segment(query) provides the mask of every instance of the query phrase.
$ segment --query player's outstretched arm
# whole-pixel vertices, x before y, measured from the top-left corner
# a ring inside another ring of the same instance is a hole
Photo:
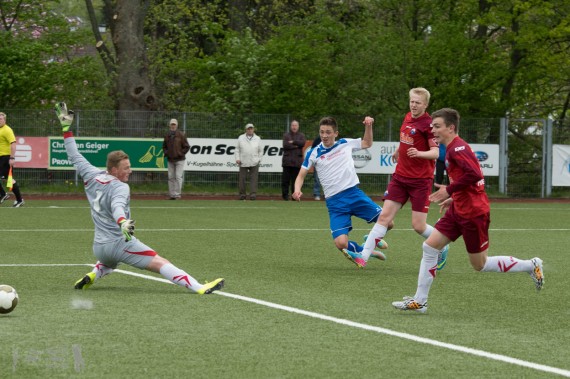
[[[82,156],[77,147],[73,133],[69,130],[74,119],[74,112],[67,109],[65,102],[58,102],[55,107],[55,112],[60,122],[64,136],[64,143],[67,155],[70,161],[75,167],[79,174],[85,181],[89,180],[94,176],[100,173],[102,171],[89,163],[89,161]]]

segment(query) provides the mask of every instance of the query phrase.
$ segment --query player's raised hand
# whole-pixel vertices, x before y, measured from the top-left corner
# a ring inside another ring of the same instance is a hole
[[[118,223],[120,225],[121,229],[122,232],[125,237],[125,241],[127,242],[131,240],[132,239],[132,235],[134,235],[135,226],[135,222],[134,220],[126,219],[122,218]]]
[[[374,122],[374,119],[372,117],[366,116],[363,122],[364,125],[367,126],[372,126]]]
[[[55,111],[58,118],[62,127],[62,132],[67,132],[73,122],[74,117],[74,113],[72,110],[68,110],[65,102],[60,102],[55,104]]]

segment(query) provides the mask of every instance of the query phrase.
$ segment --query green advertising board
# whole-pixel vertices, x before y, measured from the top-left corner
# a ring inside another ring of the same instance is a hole
[[[105,169],[107,154],[112,151],[121,150],[129,155],[131,166],[133,171],[166,171],[167,165],[162,148],[163,139],[125,138],[109,138],[75,137],[79,152],[92,164],[98,168]],[[68,159],[64,144],[64,139],[61,137],[49,137],[49,169],[73,169],[72,165]]]

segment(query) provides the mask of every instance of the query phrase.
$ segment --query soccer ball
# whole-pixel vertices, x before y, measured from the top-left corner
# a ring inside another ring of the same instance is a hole
[[[19,298],[17,293],[15,289],[8,285],[0,285],[0,314],[6,314],[12,312],[18,303]]]

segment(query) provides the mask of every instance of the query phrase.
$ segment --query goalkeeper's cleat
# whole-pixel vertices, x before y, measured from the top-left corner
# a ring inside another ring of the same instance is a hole
[[[405,296],[402,301],[392,302],[392,305],[396,308],[400,310],[407,311],[413,311],[421,313],[425,313],[428,307],[427,302],[421,303],[417,301],[413,298],[408,296]]]
[[[10,195],[6,193],[4,196],[0,197],[0,204],[4,203],[4,202],[10,198]]]
[[[445,266],[446,265],[447,257],[449,250],[449,244],[445,246],[442,251],[440,251],[438,255],[437,270],[438,271],[442,270]]]
[[[73,123],[74,113],[72,110],[68,110],[65,102],[60,102],[55,104],[55,111],[58,118],[62,127],[62,132],[68,132],[71,125]]]
[[[376,245],[377,248],[383,250],[388,248],[388,245],[386,241],[382,238],[383,239],[380,239]],[[364,238],[364,242],[366,242],[368,235],[365,235]]]
[[[225,281],[223,278],[219,278],[211,282],[209,282],[203,285],[197,292],[197,294],[203,295],[204,294],[210,294],[214,292],[215,291],[222,289],[225,283]]]
[[[341,251],[346,258],[360,268],[364,268],[366,266],[367,262],[363,259],[361,254],[359,253],[354,252],[350,251],[347,249],[342,249]]]
[[[543,261],[539,258],[536,257],[531,260],[534,266],[532,271],[530,274],[535,283],[536,288],[537,290],[541,290],[543,286],[544,282],[543,263]]]
[[[18,207],[22,207],[25,203],[23,199],[19,201],[17,200],[13,203],[13,207],[18,208]]]
[[[82,278],[76,282],[74,288],[80,290],[85,290],[89,288],[94,282],[97,275],[93,272],[91,272],[87,274]]]

